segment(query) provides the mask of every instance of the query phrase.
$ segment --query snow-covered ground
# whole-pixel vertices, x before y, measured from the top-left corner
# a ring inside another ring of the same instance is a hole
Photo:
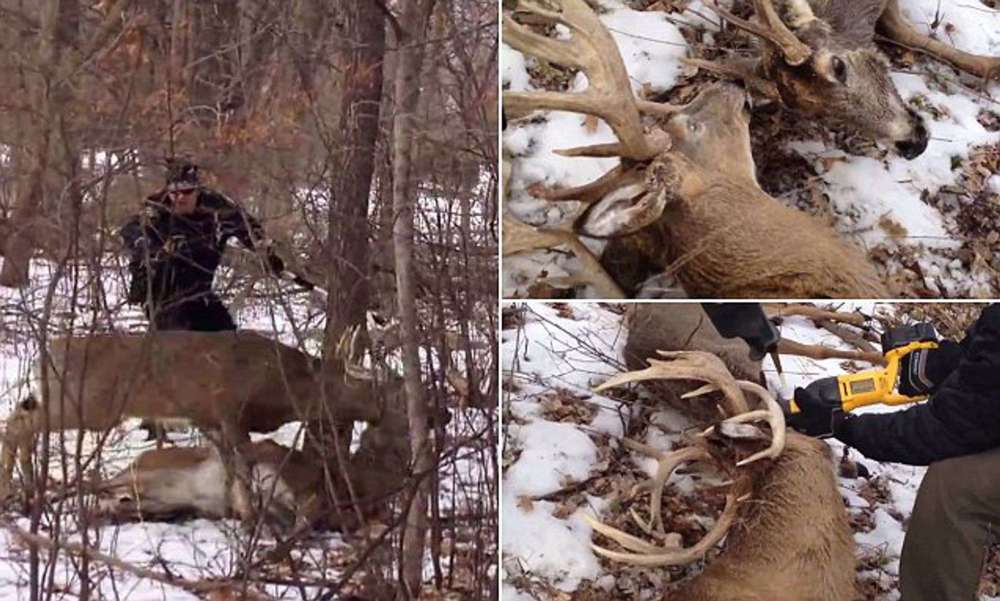
[[[631,406],[592,392],[592,388],[622,369],[622,353],[627,335],[621,308],[593,303],[521,303],[523,310],[513,321],[508,310],[502,337],[502,360],[505,392],[502,402],[504,418],[501,540],[504,600],[567,598],[571,592],[611,593],[611,598],[655,598],[662,584],[639,579],[632,568],[598,559],[590,549],[592,530],[579,516],[585,511],[598,516],[607,506],[609,472],[609,458],[629,424]],[[870,470],[872,478],[839,479],[840,490],[852,516],[859,560],[858,581],[864,586],[866,600],[897,600],[898,560],[904,534],[904,523],[911,513],[916,491],[926,469],[868,461],[852,451],[850,455]],[[790,398],[794,388],[820,378],[844,373],[843,359],[818,360],[782,355],[784,383],[768,358],[763,364],[769,387],[779,398]],[[854,350],[839,338],[802,317],[785,317],[780,329],[783,337],[801,342]],[[668,408],[650,419],[659,428],[648,428],[645,442],[665,450],[691,422]],[[903,304],[839,303],[840,310],[860,309],[866,315],[889,315]],[[626,460],[651,477],[657,464],[650,459],[631,452]],[[675,475],[670,481],[684,491],[691,490],[689,477]],[[845,448],[837,441],[828,441],[839,458]],[[644,579],[659,571],[667,581],[667,569],[645,570]],[[858,412],[891,410],[878,406],[863,408]],[[853,362],[858,369],[872,366],[862,362]]]
[[[919,59],[911,69],[891,73],[903,100],[916,107],[927,120],[931,139],[925,152],[912,161],[873,148],[866,156],[851,155],[820,139],[784,140],[785,150],[806,160],[816,175],[817,191],[829,197],[828,210],[841,234],[869,250],[876,249],[888,278],[905,269],[924,295],[989,298],[997,296],[1000,268],[986,252],[982,260],[968,259],[976,242],[957,216],[969,202],[1000,203],[1000,177],[995,166],[987,166],[985,196],[971,194],[962,178],[964,166],[975,148],[1000,143],[1000,132],[995,124],[990,132],[978,118],[984,114],[1000,115],[1000,85],[996,81],[981,89],[981,83],[933,60]],[[585,184],[615,166],[617,159],[568,158],[552,153],[557,149],[614,141],[612,130],[602,121],[595,122],[575,113],[552,111],[510,125],[503,135],[503,145],[511,160],[512,173],[508,188],[507,206],[515,216],[533,225],[569,223],[578,210],[575,203],[551,203],[532,197],[527,188],[538,183],[555,189]],[[700,15],[715,16],[700,0],[667,4],[687,7],[683,12],[635,11],[619,0],[598,0],[604,11],[600,16],[617,43],[635,91],[661,92],[672,88],[687,69],[677,61],[692,52],[680,29],[684,25],[717,32],[717,26]],[[1000,13],[979,1],[900,0],[901,8],[920,31],[927,32],[935,22],[934,34],[961,50],[1000,57]],[[579,262],[563,253],[535,252],[504,258],[503,296],[529,296],[528,288],[539,278],[551,279],[577,273]],[[504,88],[515,91],[541,89],[530,73],[535,60],[504,44],[501,55],[501,74]],[[587,88],[586,77],[580,72],[571,82],[568,90],[578,92]],[[603,241],[584,240],[595,252],[603,248]],[[942,202],[931,201],[940,191],[947,194]],[[569,34],[561,26],[556,29],[564,36]],[[592,289],[580,293],[593,296]]]
[[[32,284],[21,291],[0,287],[0,421],[11,413],[17,402],[31,392],[31,369],[37,355],[36,333],[52,280],[52,334],[68,331],[144,331],[146,322],[138,309],[123,303],[124,269],[117,258],[109,258],[97,278],[87,279],[92,271],[84,267],[67,270],[74,277],[55,277],[55,267],[44,261],[32,262]],[[138,566],[192,580],[232,578],[251,552],[256,559],[276,542],[268,536],[256,541],[235,521],[196,520],[178,523],[139,523],[91,527],[88,533],[91,548]],[[447,449],[455,450],[453,459],[442,462],[439,505],[443,517],[458,524],[454,532],[465,532],[469,516],[479,515],[497,505],[489,499],[496,486],[492,469],[495,450],[483,445],[494,437],[482,434],[492,423],[487,414],[475,409],[464,411],[452,408],[453,418],[447,428]],[[323,304],[272,279],[264,279],[250,289],[236,285],[224,297],[241,327],[265,332],[286,343],[314,350],[323,330]],[[336,582],[359,558],[362,551],[382,529],[374,523],[366,532],[318,534],[294,549],[298,573],[271,566],[261,579],[275,581],[262,589],[278,599],[314,598],[328,587],[299,587],[294,580]],[[117,570],[109,571],[100,564],[90,572],[99,599],[193,600],[201,597]],[[28,599],[29,568],[27,547],[0,527],[0,600]],[[127,420],[103,446],[100,470],[106,476],[117,472],[155,443],[145,441],[137,420]],[[61,554],[55,563],[47,561],[43,551],[43,568],[54,573],[55,598],[76,598],[80,578],[75,558]],[[61,540],[77,542],[81,535],[75,505],[56,505],[61,515],[44,514],[40,535],[51,536],[54,523],[59,523]],[[463,581],[469,557],[496,539],[495,533],[477,542],[471,536],[443,542],[456,552],[456,583]],[[268,435],[253,435],[255,439],[267,437],[290,446],[301,440],[300,423],[291,423]],[[0,519],[10,520],[26,531],[30,522],[9,507],[0,509]],[[64,446],[71,471],[78,433],[66,432]],[[194,432],[171,434],[178,444],[208,444]],[[88,458],[99,440],[95,433],[82,436],[82,458]],[[53,450],[51,472],[58,481],[67,479],[60,456]],[[222,273],[217,285],[231,282],[231,273]],[[427,556],[426,577],[433,577],[433,565]],[[366,575],[362,566],[353,582]],[[58,436],[52,435],[53,448],[58,448]]]

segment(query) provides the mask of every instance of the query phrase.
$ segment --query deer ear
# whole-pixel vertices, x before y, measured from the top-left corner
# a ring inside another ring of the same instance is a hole
[[[649,191],[644,184],[633,184],[614,191],[592,206],[578,221],[575,229],[581,234],[596,237],[605,237],[627,235],[643,228],[659,219],[666,205],[668,195],[665,188],[660,187]]]

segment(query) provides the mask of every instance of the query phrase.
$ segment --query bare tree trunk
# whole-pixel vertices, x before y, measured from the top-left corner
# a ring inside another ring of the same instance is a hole
[[[374,9],[370,0],[349,0],[343,8],[347,18],[348,49],[339,58],[345,68],[338,140],[344,152],[335,164],[335,175],[332,182],[332,198],[328,213],[328,242],[327,247],[329,303],[327,313],[326,348],[330,350],[342,331],[349,325],[363,323],[369,303],[369,200],[372,183],[382,95],[385,42],[385,16],[379,11]]]
[[[347,47],[338,58],[344,69],[343,92],[337,141],[344,154],[329,156],[334,163],[330,205],[327,214],[328,236],[325,248],[327,271],[327,317],[324,336],[324,346],[327,357],[332,357],[340,336],[349,326],[365,323],[366,312],[370,304],[369,269],[369,226],[368,217],[383,85],[383,64],[385,49],[385,15],[371,6],[371,0],[349,0],[342,8],[347,20]],[[325,458],[332,472],[338,472],[336,458],[348,458],[353,423],[334,424],[335,431],[331,432],[338,447],[335,456]],[[324,425],[310,429],[310,435],[322,449],[330,448],[325,440]]]
[[[399,56],[395,76],[395,107],[393,141],[393,197],[394,219],[393,236],[399,316],[402,334],[404,375],[415,478],[412,500],[407,510],[407,520],[402,542],[401,591],[404,598],[417,598],[420,592],[427,521],[427,474],[434,466],[428,426],[428,408],[422,385],[418,346],[415,281],[413,261],[414,239],[414,207],[418,197],[417,182],[412,176],[412,167],[415,151],[416,118],[419,105],[426,30],[436,0],[410,0],[405,6],[401,21],[403,35],[397,41]]]

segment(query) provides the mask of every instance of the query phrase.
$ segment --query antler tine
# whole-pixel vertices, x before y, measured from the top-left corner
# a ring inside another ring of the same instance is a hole
[[[782,52],[787,63],[794,66],[801,65],[811,56],[812,50],[798,39],[793,32],[789,30],[774,8],[771,0],[754,0],[755,10],[763,25],[757,24],[740,18],[722,8],[713,0],[709,0],[705,3],[715,12],[737,27],[743,29],[776,45]],[[796,13],[796,22],[801,23],[813,16],[808,6],[802,7],[805,2],[793,0],[792,4]]]
[[[527,190],[532,196],[552,201],[575,201],[587,204],[591,204],[600,201],[603,197],[621,187],[640,184],[642,180],[641,174],[633,170],[628,170],[619,165],[597,179],[584,185],[561,189],[550,189],[538,183],[532,185]]]
[[[660,351],[656,352],[671,361],[648,359],[650,367],[640,370],[622,373],[612,377],[596,388],[595,393],[609,388],[631,382],[658,379],[666,379],[670,380],[685,379],[707,382],[723,393],[727,403],[726,409],[729,416],[746,413],[749,409],[738,385],[722,361],[715,355],[701,351]],[[705,386],[698,390],[708,390]]]
[[[625,294],[600,263],[599,259],[579,239],[573,232],[548,228],[540,228],[529,225],[513,217],[509,212],[505,211],[502,218],[503,226],[503,254],[506,256],[529,250],[553,248],[562,245],[567,246],[580,262],[588,281],[594,285],[605,298],[624,298]]]
[[[678,466],[684,463],[701,460],[713,460],[707,450],[701,447],[686,447],[666,453],[629,439],[623,439],[623,443],[629,448],[657,458],[658,466],[655,476],[633,487],[632,495],[647,489],[651,493],[650,506],[650,525],[645,524],[633,513],[633,518],[646,532],[662,534],[667,541],[669,536],[664,531],[661,514],[663,489],[672,474]],[[681,549],[679,545],[667,544],[659,546],[612,527],[584,514],[585,519],[597,531],[618,543],[624,548],[644,554],[658,554],[662,552]]]
[[[649,542],[603,523],[584,511],[581,516],[588,525],[595,531],[611,539],[623,547],[639,553],[648,554],[656,554],[670,547],[664,546],[658,546]]]
[[[688,564],[701,558],[724,537],[735,520],[739,501],[733,492],[726,495],[726,505],[712,529],[697,543],[689,548],[673,549],[661,548],[656,553],[629,553],[612,551],[592,543],[591,547],[595,553],[613,560],[640,566],[651,567]],[[594,529],[617,541],[629,535],[598,522],[585,513],[584,518]]]
[[[672,474],[681,464],[698,460],[712,460],[711,456],[706,449],[696,446],[682,448],[666,453],[661,452],[644,445],[640,446],[631,445],[629,440],[625,438],[625,444],[636,450],[657,458],[658,467],[655,476],[633,487],[633,494],[646,490],[650,491],[650,519],[653,530],[661,534],[665,534],[661,513],[663,489]]]
[[[355,359],[356,350],[359,336],[361,331],[361,325],[356,325],[345,329],[338,342],[335,353],[337,358],[343,362],[345,373],[345,377],[350,376],[356,379],[365,380],[374,380],[374,373],[369,369],[365,368],[362,364],[363,360],[363,356]]]
[[[740,389],[757,396],[764,405],[765,409],[744,413],[727,419],[724,423],[744,423],[763,419],[767,421],[772,431],[772,441],[768,448],[752,455],[738,462],[736,466],[741,467],[765,458],[775,459],[783,452],[786,436],[786,427],[783,411],[774,398],[766,389],[755,383],[743,380],[738,382]]]
[[[800,65],[811,56],[812,50],[798,39],[783,21],[773,6],[773,0],[754,0],[755,10],[774,35],[773,41],[780,47],[785,57],[786,62],[792,65]],[[789,0],[790,11],[794,26],[800,26],[814,17],[811,9],[805,0]]]
[[[653,158],[659,150],[647,140],[643,130],[636,101],[631,91],[630,80],[613,38],[584,0],[553,0],[562,11],[550,11],[536,3],[522,0],[519,6],[526,11],[563,24],[572,31],[572,39],[568,41],[555,40],[533,32],[506,14],[503,19],[503,41],[518,50],[562,65],[583,70],[588,78],[588,89],[581,93],[563,93],[547,91],[523,92],[504,92],[503,102],[508,112],[525,113],[534,109],[566,110],[600,117],[609,124],[620,140],[620,155],[639,161]]]

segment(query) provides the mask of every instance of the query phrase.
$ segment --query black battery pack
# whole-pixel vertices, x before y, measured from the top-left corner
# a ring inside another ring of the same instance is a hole
[[[918,322],[918,323],[891,329],[882,334],[881,339],[882,352],[885,353],[893,349],[901,347],[914,342],[934,342],[938,339],[935,331],[932,325],[927,322]]]

